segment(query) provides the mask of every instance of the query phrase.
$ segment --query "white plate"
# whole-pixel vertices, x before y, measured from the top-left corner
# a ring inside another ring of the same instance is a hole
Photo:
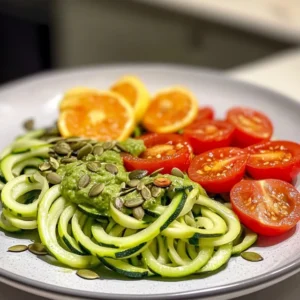
[[[300,269],[300,231],[299,226],[287,234],[279,238],[260,238],[253,250],[262,254],[264,261],[257,263],[250,263],[239,257],[231,258],[227,266],[221,271],[211,276],[201,278],[196,276],[177,280],[161,279],[150,279],[136,280],[128,279],[105,272],[101,280],[89,281],[83,280],[76,276],[74,271],[48,264],[42,259],[27,252],[18,254],[8,253],[7,248],[12,245],[21,243],[15,236],[0,231],[0,280],[19,288],[56,299],[75,297],[82,299],[206,299],[225,299],[229,297],[237,296],[266,287],[292,275]],[[220,74],[196,69],[176,66],[158,65],[125,65],[121,66],[109,66],[43,74],[7,85],[0,89],[0,126],[1,148],[11,142],[15,136],[21,133],[21,121],[27,118],[35,117],[38,126],[47,126],[53,123],[57,115],[57,105],[62,94],[66,89],[79,85],[106,89],[122,75],[131,73],[140,76],[152,93],[162,88],[178,84],[186,86],[195,94],[201,105],[211,105],[216,109],[217,117],[223,117],[226,109],[234,105],[241,105],[256,108],[267,113],[274,123],[275,131],[274,135],[279,138],[300,142],[299,130],[300,126],[300,104],[293,100],[267,90],[232,80]],[[30,243],[24,235],[22,243]]]

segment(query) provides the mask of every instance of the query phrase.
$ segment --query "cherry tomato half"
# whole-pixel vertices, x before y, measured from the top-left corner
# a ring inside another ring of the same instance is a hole
[[[196,118],[193,122],[193,123],[191,124],[200,122],[204,120],[213,120],[214,116],[214,111],[211,107],[207,106],[205,106],[198,109],[198,113]]]
[[[255,179],[268,179],[266,178],[280,179],[289,182],[291,182],[293,178],[297,176],[300,171],[300,145],[296,143],[287,141],[270,141],[250,146],[247,149],[250,154],[247,164],[247,172]]]
[[[295,226],[300,219],[300,194],[295,187],[288,183],[287,182],[275,179],[259,180],[244,180],[236,184],[231,191],[230,196],[233,209],[243,224],[258,234],[270,236],[277,235],[287,231]]]
[[[128,171],[137,170],[137,169],[146,170],[150,173],[161,168],[165,168],[159,173],[165,174],[171,172],[172,168],[176,167],[183,171],[187,170],[190,164],[192,157],[192,148],[185,140],[181,135],[175,134],[164,134],[150,133],[152,134],[147,134],[140,137],[144,142],[147,149],[139,157],[135,157],[129,154],[124,154],[123,159],[125,167]]]
[[[197,182],[207,191],[213,193],[222,193],[229,192],[233,186],[243,178],[245,171],[248,154],[245,150],[233,147],[225,147],[211,150],[194,157],[188,170],[188,175],[192,180]]]
[[[189,143],[192,147],[195,154],[199,154],[207,151],[212,149],[230,146],[233,136],[234,132],[234,127],[229,123],[224,121],[210,120],[206,120],[201,122],[195,123],[184,129],[184,136]]]
[[[231,109],[227,112],[227,121],[234,125],[236,129],[233,137],[233,141],[232,145],[239,147],[246,147],[260,142],[269,140],[271,137],[273,132],[273,128],[272,124],[270,120],[267,116],[262,113],[252,109],[248,108],[235,107]]]

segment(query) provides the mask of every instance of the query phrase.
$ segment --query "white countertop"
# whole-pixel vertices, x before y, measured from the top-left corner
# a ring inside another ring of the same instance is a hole
[[[216,21],[217,22],[230,25],[239,28],[271,37],[283,41],[295,43],[300,43],[300,0],[228,0],[224,1],[218,0],[135,0],[138,2],[142,2],[171,10],[185,13],[193,16]]]

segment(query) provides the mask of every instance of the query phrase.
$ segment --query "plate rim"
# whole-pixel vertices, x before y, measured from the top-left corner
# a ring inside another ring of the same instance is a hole
[[[149,295],[133,294],[116,294],[96,292],[67,288],[24,277],[2,269],[0,266],[0,282],[2,277],[9,281],[15,282],[21,285],[25,285],[35,290],[40,289],[46,292],[66,296],[73,296],[88,299],[121,299],[119,300],[128,299],[128,295],[132,299],[140,299],[141,297],[148,300],[169,299],[193,299],[201,297],[215,297],[240,292],[265,285],[274,281],[280,281],[280,278],[286,277],[290,274],[300,272],[300,257],[287,264],[275,269],[268,273],[241,281],[220,286],[188,291],[160,294]],[[128,68],[135,68],[141,71],[146,70],[157,71],[161,70],[177,72],[188,72],[197,75],[210,76],[217,79],[262,93],[268,94],[271,96],[283,98],[282,100],[296,105],[300,111],[300,102],[293,98],[267,88],[263,87],[234,78],[223,72],[195,66],[189,66],[180,64],[150,63],[114,63],[112,64],[104,64],[92,66],[71,68],[51,71],[42,72],[6,83],[0,86],[0,93],[12,90],[21,85],[25,85],[38,80],[49,80],[61,76],[68,76],[100,71],[110,70],[110,71]]]

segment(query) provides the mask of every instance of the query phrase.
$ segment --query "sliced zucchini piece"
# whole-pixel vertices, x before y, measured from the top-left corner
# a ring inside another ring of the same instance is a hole
[[[225,220],[226,224],[227,224],[228,230],[225,234],[219,237],[213,238],[204,238],[200,239],[200,247],[209,246],[219,246],[230,243],[237,237],[241,229],[241,225],[239,220],[232,210],[229,209],[222,204],[216,201],[201,195],[197,199],[196,203],[200,205],[204,206],[214,211]]]
[[[37,208],[39,203],[45,194],[49,187],[46,179],[42,175],[35,177],[39,180],[31,183],[31,175],[21,175],[8,182],[4,187],[1,194],[3,206],[9,209],[11,213],[17,216],[26,217],[36,217],[37,213]],[[24,204],[17,201],[19,197],[33,190],[41,190],[41,192],[37,199],[33,202],[29,204]]]
[[[232,249],[232,255],[234,255],[239,254],[247,249],[253,245],[256,241],[258,237],[258,235],[249,229],[245,227],[244,230],[245,231],[243,240],[239,244],[235,245]]]
[[[214,247],[203,247],[199,252],[196,258],[189,263],[185,265],[177,266],[170,266],[161,264],[152,254],[150,250],[146,249],[142,254],[143,258],[149,269],[158,274],[164,277],[171,277],[175,278],[178,277],[182,277],[190,275],[197,271],[207,263],[213,254]]]
[[[112,201],[110,204],[110,209],[111,215],[115,222],[125,227],[125,228],[136,229],[141,229],[145,228],[149,225],[147,222],[140,220],[138,220],[130,216],[123,213],[116,208],[115,207]]]
[[[15,178],[15,177],[12,172],[12,171],[16,164],[20,163],[22,161],[35,157],[49,157],[48,150],[49,152],[49,146],[51,145],[41,145],[43,146],[38,146],[35,148],[30,149],[30,151],[22,154],[11,154],[2,159],[1,164],[0,166],[3,174],[6,180],[9,181]]]
[[[95,257],[90,255],[86,256],[78,255],[66,250],[60,246],[56,233],[56,229],[59,218],[64,209],[67,205],[66,201],[60,196],[60,185],[55,185],[47,191],[39,205],[38,216],[38,227],[39,235],[43,244],[47,247],[48,251],[58,260],[63,263],[71,267],[76,268],[91,268],[96,266],[99,264],[99,260]]]
[[[186,199],[186,194],[181,192],[177,194],[162,215],[146,228],[142,230],[137,233],[127,237],[113,237],[106,233],[102,227],[98,225],[94,225],[92,228],[92,233],[95,239],[100,243],[105,245],[110,246],[121,248],[130,248],[134,247],[151,240],[157,236],[162,231],[166,228],[177,218],[181,211],[185,203]]]
[[[148,276],[153,275],[149,270],[141,267],[137,267],[132,265],[127,262],[110,258],[100,258],[100,261],[108,268],[122,275],[132,278],[143,278]]]
[[[199,273],[207,272],[211,272],[216,270],[223,266],[223,265],[227,263],[231,256],[232,246],[232,245],[233,244],[229,243],[219,247],[218,249],[207,263],[206,265],[201,268],[198,272]]]

